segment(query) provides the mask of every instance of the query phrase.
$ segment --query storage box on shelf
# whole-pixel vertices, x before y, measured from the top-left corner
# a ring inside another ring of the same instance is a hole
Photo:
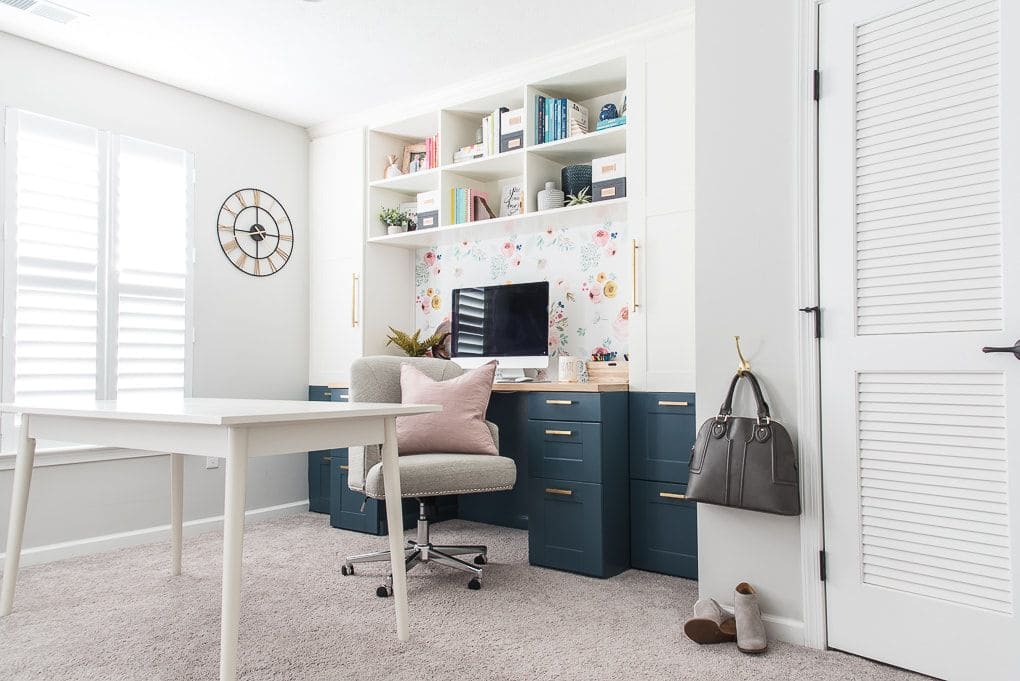
[[[697,524],[696,503],[686,500],[689,455],[696,433],[694,393],[630,392],[630,479],[631,565],[635,568],[697,579]]]

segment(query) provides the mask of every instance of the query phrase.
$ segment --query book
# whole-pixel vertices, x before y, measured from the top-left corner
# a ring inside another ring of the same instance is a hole
[[[564,100],[565,111],[567,120],[567,127],[565,131],[565,136],[574,136],[580,134],[586,134],[589,129],[589,113],[586,107],[584,107],[570,100]]]
[[[535,128],[536,132],[535,139],[535,144],[541,144],[545,142],[545,104],[546,98],[539,94],[536,98],[536,123]]]
[[[612,119],[601,120],[596,123],[596,130],[601,130],[619,126],[625,125],[627,118],[625,114],[616,118]]]

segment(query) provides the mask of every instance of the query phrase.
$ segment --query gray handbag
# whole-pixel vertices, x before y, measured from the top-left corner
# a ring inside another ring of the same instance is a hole
[[[734,376],[718,415],[704,422],[698,433],[689,464],[690,475],[686,495],[688,500],[782,515],[799,515],[801,511],[797,457],[791,438],[783,426],[772,420],[757,379],[750,371],[741,371]],[[732,416],[732,403],[735,390],[741,378],[747,378],[752,388],[757,408],[757,418]]]

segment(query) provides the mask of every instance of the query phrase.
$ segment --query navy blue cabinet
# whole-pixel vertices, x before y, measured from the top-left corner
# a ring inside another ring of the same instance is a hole
[[[697,578],[697,537],[696,504],[685,499],[690,451],[696,437],[695,398],[693,393],[630,392],[630,504],[631,565],[635,568],[691,578]]]
[[[331,468],[334,459],[340,457],[346,461],[347,449],[313,451],[308,453],[309,510],[318,513],[331,513],[330,502]],[[327,386],[309,386],[309,401],[346,401],[348,392],[346,388],[331,388]]]
[[[626,392],[586,393],[550,392],[528,394],[528,500],[529,560],[532,564],[601,577],[610,577],[628,569],[630,562],[629,533],[628,430],[628,405]]]

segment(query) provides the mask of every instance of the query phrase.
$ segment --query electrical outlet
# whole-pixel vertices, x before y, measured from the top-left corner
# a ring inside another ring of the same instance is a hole
[[[205,468],[208,469],[214,469],[219,468],[220,465],[219,458],[215,457],[206,457],[206,461]]]

